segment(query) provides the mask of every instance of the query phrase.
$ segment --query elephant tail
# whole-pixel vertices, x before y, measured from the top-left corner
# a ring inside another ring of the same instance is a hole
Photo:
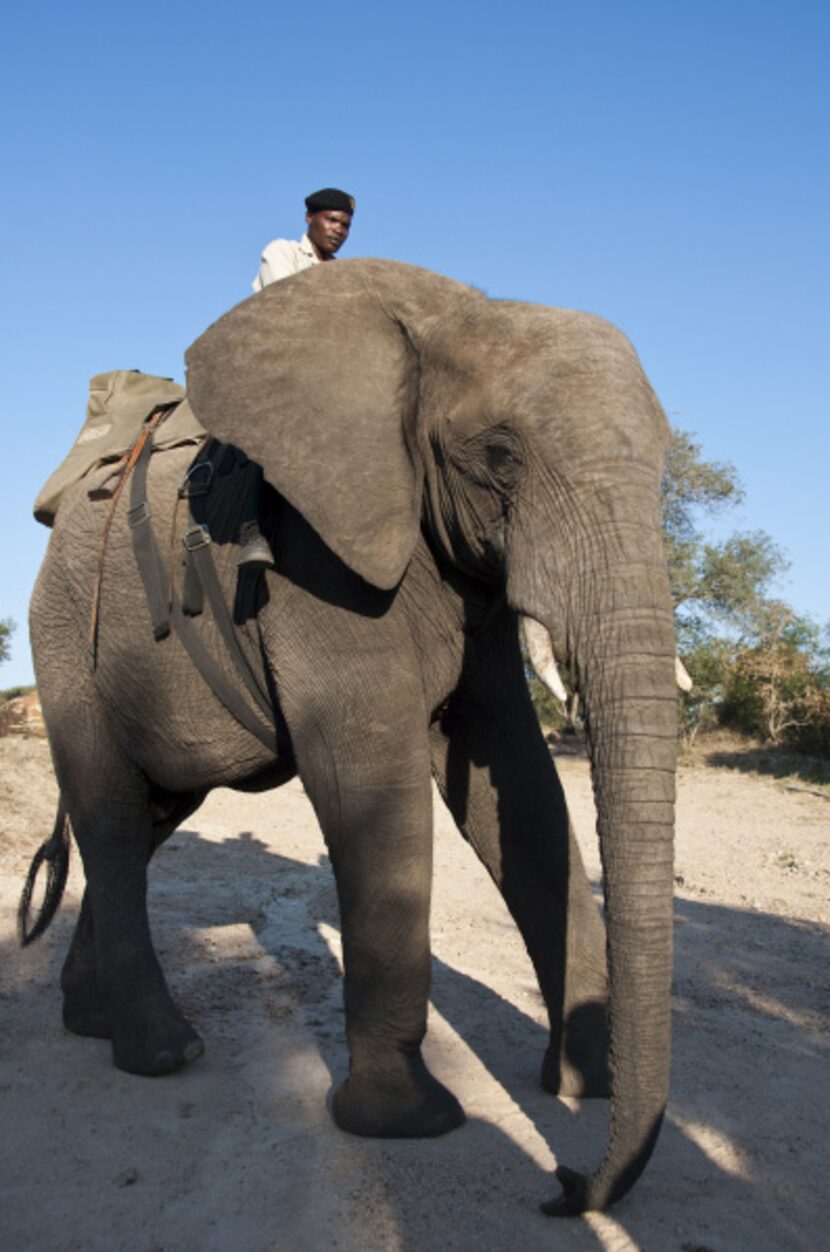
[[[51,838],[42,844],[35,854],[29,869],[18,909],[18,934],[21,946],[25,947],[43,934],[50,924],[61,902],[68,874],[70,851],[70,824],[64,802],[61,796]],[[32,896],[39,871],[45,861],[47,865],[47,878],[42,901],[33,925],[29,926],[29,915]]]

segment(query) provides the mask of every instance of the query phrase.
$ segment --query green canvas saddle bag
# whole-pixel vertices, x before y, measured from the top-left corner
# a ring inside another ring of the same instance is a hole
[[[86,419],[69,453],[50,477],[38,495],[34,505],[34,518],[48,526],[52,527],[64,491],[99,466],[120,460],[135,443],[145,419],[155,409],[163,405],[175,405],[155,434],[153,444],[154,450],[202,442],[207,433],[195,417],[187,401],[184,388],[170,379],[149,375],[136,370],[117,370],[95,376],[91,379]]]

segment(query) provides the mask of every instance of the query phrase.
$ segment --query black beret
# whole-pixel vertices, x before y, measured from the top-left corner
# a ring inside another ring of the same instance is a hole
[[[355,201],[353,197],[342,191],[334,188],[325,188],[309,195],[305,200],[306,209],[311,214],[325,210],[342,211],[353,215],[355,208]]]

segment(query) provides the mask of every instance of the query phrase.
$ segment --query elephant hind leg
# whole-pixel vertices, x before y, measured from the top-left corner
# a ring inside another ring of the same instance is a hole
[[[110,1014],[102,996],[98,980],[93,913],[88,889],[84,894],[73,937],[61,972],[61,985],[63,996],[63,1023],[68,1030],[81,1036],[108,1039],[112,1039],[112,1024]],[[172,796],[155,793],[151,798],[153,829],[150,857],[187,817],[198,808],[204,798],[202,794]]]
[[[80,911],[68,952],[61,973],[61,987],[63,995],[63,1022],[66,1029],[81,1036],[108,1039],[112,1036],[110,1016],[102,998],[98,982],[95,952],[93,919],[88,890],[85,890]]]
[[[65,1025],[75,1033],[111,1039],[115,1066],[128,1072],[146,1075],[164,1074],[199,1056],[204,1049],[201,1039],[173,1002],[152,944],[147,913],[147,863],[165,834],[154,826],[147,780],[114,743],[94,704],[87,711],[84,736],[60,735],[50,726],[56,769],[85,869],[87,888],[78,923],[62,975]]]

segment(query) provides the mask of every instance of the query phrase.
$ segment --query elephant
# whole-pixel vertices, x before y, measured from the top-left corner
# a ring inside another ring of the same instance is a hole
[[[669,1069],[676,716],[673,619],[660,529],[660,483],[669,434],[666,418],[627,337],[592,314],[500,299],[418,267],[370,258],[314,267],[242,301],[206,330],[187,351],[187,398],[204,428],[242,453],[199,501],[221,587],[234,608],[241,648],[269,691],[276,744],[270,749],[242,726],[199,677],[175,635],[157,642],[132,552],[125,507],[114,508],[102,582],[96,655],[91,661],[86,629],[106,506],[87,479],[65,495],[31,602],[31,633],[37,680],[59,788],[83,862],[87,886],[61,978],[65,1025],[78,1034],[111,1039],[115,1066],[144,1076],[170,1071],[201,1054],[203,1040],[174,1004],[152,945],[146,906],[147,866],[154,851],[214,787],[273,788],[298,774],[315,809],[333,864],[342,926],[348,1074],[333,1093],[333,1118],[347,1133],[384,1137],[433,1137],[460,1126],[465,1113],[421,1058],[430,983],[432,777],[457,824],[501,892],[529,952],[551,1024],[540,1080],[551,1094],[611,1097],[611,1131],[592,1173],[559,1166],[557,1195],[543,1207],[554,1216],[605,1208],[630,1190],[652,1154],[666,1106]],[[530,703],[518,635],[521,616],[541,624],[575,677],[584,707],[603,869],[604,919],[593,897],[553,762]],[[275,567],[246,581],[235,568],[247,459],[265,478],[261,526],[275,554]],[[194,452],[185,448],[151,456],[147,497],[158,536],[180,535],[186,523],[176,493]],[[217,644],[216,625],[206,613],[197,625],[209,647]]]

